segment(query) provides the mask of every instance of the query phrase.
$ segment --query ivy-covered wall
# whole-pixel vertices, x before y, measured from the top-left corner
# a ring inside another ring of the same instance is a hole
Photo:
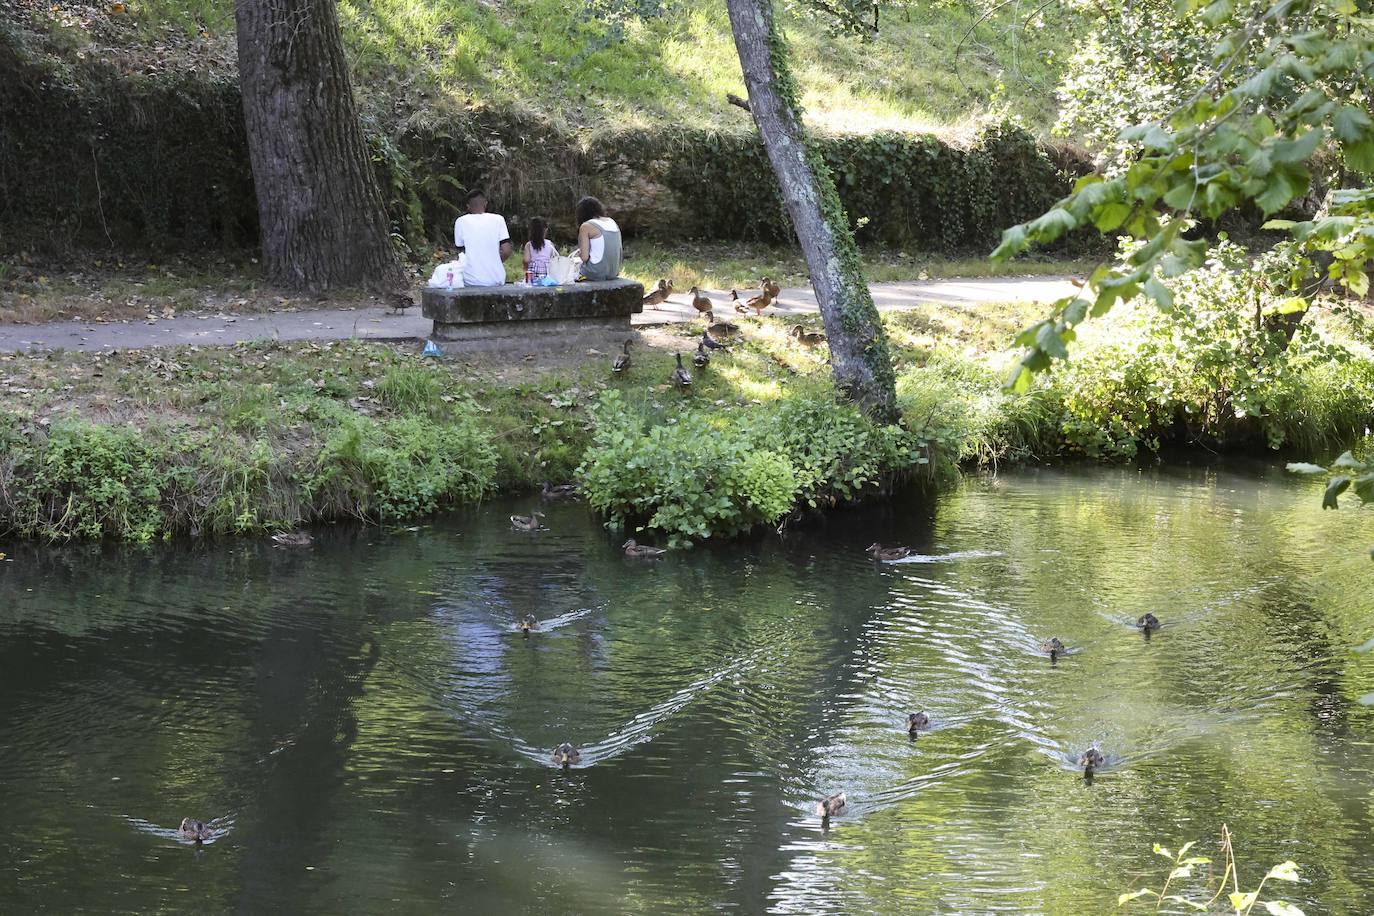
[[[0,26],[0,252],[91,249],[130,253],[244,248],[256,245],[257,213],[236,84],[230,80],[185,75],[129,76],[95,60],[75,66],[28,50],[18,33]],[[708,131],[672,127],[584,135],[563,131],[529,115],[491,111],[407,113],[404,128],[376,119],[364,119],[396,235],[416,250],[448,237],[465,188],[480,182],[517,232],[533,215],[549,218],[556,237],[569,238],[573,205],[583,193],[600,195],[629,234],[668,238],[788,240],[792,232],[762,146],[745,116],[730,128]],[[1043,144],[1015,127],[992,127],[964,146],[931,136],[890,133],[821,139],[820,144],[861,242],[942,253],[989,250],[1003,227],[1038,214],[1067,192],[1072,179],[1087,168],[1085,156]]]

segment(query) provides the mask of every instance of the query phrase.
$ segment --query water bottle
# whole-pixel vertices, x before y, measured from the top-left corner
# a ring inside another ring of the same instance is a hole
[[[452,290],[454,281],[454,273],[453,268],[449,267],[446,274],[447,282],[447,286],[449,290]]]

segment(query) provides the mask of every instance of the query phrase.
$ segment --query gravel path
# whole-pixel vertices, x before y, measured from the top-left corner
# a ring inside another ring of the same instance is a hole
[[[233,315],[195,315],[161,319],[121,321],[71,321],[29,325],[0,325],[0,352],[67,350],[94,351],[188,345],[217,346],[257,340],[338,340],[342,339],[417,340],[427,338],[432,324],[413,308],[403,317],[378,308],[321,309]],[[955,279],[874,284],[871,291],[880,309],[911,308],[923,302],[958,303],[1048,301],[1070,294],[1074,288],[1066,277],[1017,278]],[[695,316],[688,293],[679,290],[664,306],[633,317],[635,326],[689,320]],[[814,293],[809,289],[784,289],[772,314],[803,314],[816,312]],[[728,292],[706,291],[717,304],[717,318],[733,314]]]

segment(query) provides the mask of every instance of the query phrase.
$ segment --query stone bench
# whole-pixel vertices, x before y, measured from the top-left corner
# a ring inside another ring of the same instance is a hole
[[[508,337],[521,337],[544,333],[625,332],[630,329],[631,315],[641,312],[644,289],[640,283],[619,279],[605,282],[585,282],[554,287],[544,287],[509,284],[497,287],[425,288],[422,294],[422,315],[433,320],[433,338],[442,341],[485,340]]]

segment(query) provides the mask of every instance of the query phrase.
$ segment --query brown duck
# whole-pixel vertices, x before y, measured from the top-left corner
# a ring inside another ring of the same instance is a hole
[[[535,512],[528,516],[512,515],[509,517],[511,522],[512,528],[519,531],[531,532],[540,530],[542,528],[541,519],[545,516],[540,512]]]
[[[178,834],[180,838],[197,843],[202,843],[214,837],[214,829],[204,822],[187,817],[183,819],[178,830]]]
[[[660,279],[654,289],[642,299],[642,305],[650,307],[656,307],[666,302],[673,291],[673,287],[671,281],[664,279]]]
[[[816,808],[816,812],[824,821],[843,812],[847,804],[844,792],[840,792],[823,798]]]
[[[693,308],[700,314],[707,314],[711,312],[713,307],[712,301],[697,287],[695,286],[691,288]]]
[[[899,547],[885,548],[875,542],[866,549],[866,553],[880,562],[889,562],[905,558],[911,554],[911,549],[907,547]]]

